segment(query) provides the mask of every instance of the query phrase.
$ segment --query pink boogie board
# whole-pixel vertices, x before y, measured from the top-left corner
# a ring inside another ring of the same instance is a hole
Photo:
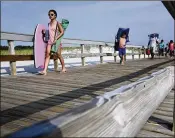
[[[47,43],[44,42],[42,31],[43,29],[47,29],[46,28],[45,26],[41,24],[37,24],[36,29],[35,27],[34,38],[34,62],[35,68],[44,68],[45,56],[45,54]]]

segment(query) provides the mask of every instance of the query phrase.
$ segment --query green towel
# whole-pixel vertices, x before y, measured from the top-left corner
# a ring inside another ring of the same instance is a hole
[[[51,49],[51,53],[56,53],[57,52],[59,47],[61,43],[61,41],[64,35],[57,40],[55,45],[53,45]],[[63,18],[61,23],[64,31],[64,33],[67,28],[69,24],[69,21],[65,19],[64,20]]]

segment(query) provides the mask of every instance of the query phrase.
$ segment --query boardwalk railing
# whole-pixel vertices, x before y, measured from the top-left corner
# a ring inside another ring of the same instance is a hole
[[[118,61],[117,60],[118,52],[117,54],[115,50],[114,53],[103,53],[103,46],[107,46],[111,47],[115,46],[113,42],[95,41],[90,40],[72,39],[66,38],[62,40],[62,43],[65,44],[79,45],[81,48],[81,54],[63,54],[63,57],[76,58],[81,58],[82,64],[82,66],[85,66],[85,57],[100,57],[100,63],[103,63],[103,57],[106,56],[114,56],[114,62]],[[0,61],[2,62],[6,61],[10,61],[11,75],[16,75],[16,61],[23,61],[30,60],[34,60],[34,56],[32,55],[15,55],[14,45],[14,41],[29,42],[33,42],[34,35],[25,34],[21,34],[8,32],[1,32],[1,40],[7,40],[9,48],[9,55],[1,55]],[[132,59],[134,60],[134,56],[137,55],[138,55],[140,60],[141,54],[143,54],[145,59],[145,49],[142,49],[142,46],[137,46],[127,45],[127,48],[132,48],[132,52],[130,53],[126,53],[126,55],[132,55]],[[85,45],[92,45],[99,46],[99,53],[85,53]],[[56,72],[58,69],[58,60],[54,60],[54,68]],[[134,52],[137,48],[138,52]],[[53,59],[53,56],[51,56],[51,59]]]

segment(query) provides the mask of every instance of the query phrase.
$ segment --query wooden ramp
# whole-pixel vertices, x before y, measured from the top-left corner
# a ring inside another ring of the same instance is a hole
[[[61,74],[54,72],[48,73],[48,76],[17,76],[1,77],[1,136],[3,137],[23,128],[31,125],[37,122],[44,120],[62,113],[87,102],[93,98],[97,96],[113,90],[118,88],[123,85],[128,84],[137,80],[152,73],[163,68],[174,64],[174,60],[164,59],[158,59],[152,60],[145,59],[141,60],[128,61],[125,66],[121,66],[117,63],[101,64],[102,65],[80,67],[73,69],[69,70],[69,72],[65,74]]]

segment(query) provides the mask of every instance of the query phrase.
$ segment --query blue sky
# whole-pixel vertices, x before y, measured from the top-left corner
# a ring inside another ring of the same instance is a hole
[[[89,2],[85,1],[57,1],[29,1],[25,2],[19,1],[3,1],[1,4],[1,31],[14,32],[30,34],[33,34],[35,28],[38,23],[47,25],[48,21],[48,11],[51,9],[55,9],[58,14],[58,20],[65,18],[69,20],[70,24],[65,34],[65,38],[76,38],[92,40],[113,41],[119,27],[124,27],[130,28],[130,43],[138,45],[146,45],[148,41],[148,34],[156,32],[160,34],[160,37],[167,41],[174,38],[174,21],[173,19],[161,2],[157,1],[93,1]],[[28,44],[26,43],[22,43],[17,42],[16,44]],[[3,40],[2,45],[5,44]]]

